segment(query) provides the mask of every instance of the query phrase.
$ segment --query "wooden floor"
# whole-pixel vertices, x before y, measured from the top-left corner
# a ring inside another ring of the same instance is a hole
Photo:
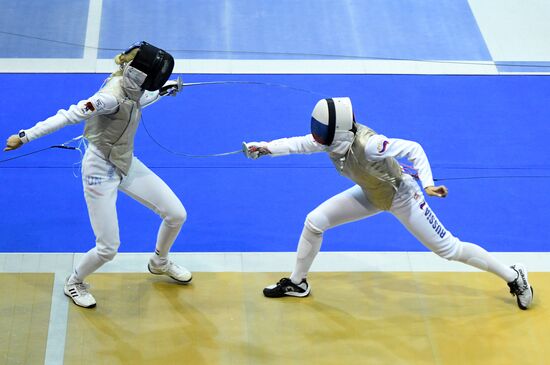
[[[14,274],[0,273],[0,364],[43,364],[50,316],[50,305],[52,297],[53,274]]]
[[[84,309],[71,305],[69,309],[64,364],[393,364],[550,364],[549,308],[542,299],[550,296],[550,273],[530,273],[530,280],[535,288],[536,301],[529,311],[520,311],[499,278],[484,273],[355,272],[351,273],[311,273],[312,296],[305,298],[266,299],[261,295],[261,287],[279,280],[281,273],[202,273],[195,273],[193,284],[185,286],[172,283],[169,278],[140,274],[93,274],[89,280],[98,303],[95,309]],[[53,274],[0,274],[0,364],[43,364],[47,333]]]

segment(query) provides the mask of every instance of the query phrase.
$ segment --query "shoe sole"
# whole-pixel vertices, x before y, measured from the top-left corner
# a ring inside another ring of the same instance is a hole
[[[519,308],[522,310],[527,310],[530,306],[534,298],[534,291],[531,285],[530,288],[532,297],[531,298],[531,302],[529,303],[529,307],[527,307],[521,304],[518,296],[516,296],[517,303]],[[513,265],[514,270],[519,273],[519,272],[516,268],[516,267],[524,271],[525,279],[528,283],[528,274],[526,269],[524,265],[520,263]]]
[[[289,292],[285,293],[285,296],[300,297],[307,297],[310,293],[310,287],[308,287],[308,288],[305,292],[301,293],[295,292]]]
[[[519,297],[516,296],[517,303],[519,308],[523,310],[526,310],[530,307],[527,307],[523,306],[520,302]],[[531,304],[534,298],[534,291],[532,287],[532,285],[530,288],[532,296],[531,300]]]
[[[265,290],[264,288],[263,294],[265,297],[272,298],[281,298],[287,296],[295,297],[299,297],[300,298],[309,296],[310,292],[310,287],[308,287],[308,288],[305,292],[301,293],[295,292],[287,292],[282,295],[272,295],[266,294]]]
[[[163,275],[168,276],[175,281],[179,283],[186,284],[190,283],[192,279],[192,277],[186,281],[179,280],[176,278],[170,275],[167,275],[163,273],[156,273],[152,271],[149,264],[147,266],[149,272],[154,275]]]
[[[68,293],[64,291],[65,296],[66,296],[72,300],[74,304],[80,307],[85,308],[92,308],[96,307],[97,302],[89,306],[84,306],[77,303]]]

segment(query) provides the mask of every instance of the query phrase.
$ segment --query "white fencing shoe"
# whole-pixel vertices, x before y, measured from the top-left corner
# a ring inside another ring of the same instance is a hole
[[[510,293],[516,297],[518,305],[520,309],[524,310],[528,309],[531,305],[533,298],[533,290],[531,286],[528,281],[528,277],[526,268],[521,264],[515,264],[510,267],[518,273],[517,278],[513,281],[507,284],[510,289]]]
[[[188,270],[182,266],[176,264],[169,260],[165,265],[156,266],[152,259],[148,264],[148,269],[152,274],[159,275],[165,275],[170,277],[177,282],[187,284],[192,280],[192,273]]]
[[[92,294],[88,292],[89,284],[85,283],[77,283],[69,284],[68,281],[70,276],[65,280],[64,291],[65,295],[72,299],[75,304],[81,307],[88,308],[92,308],[96,306],[96,301]]]

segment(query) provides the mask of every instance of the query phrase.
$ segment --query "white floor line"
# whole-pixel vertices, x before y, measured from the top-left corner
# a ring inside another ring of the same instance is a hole
[[[56,272],[54,278],[49,325],[48,332],[45,355],[45,365],[54,365],[63,364],[64,360],[64,354],[68,321],[68,308],[71,300],[63,294],[64,283],[67,273],[65,272]]]
[[[90,0],[89,5],[88,14],[85,43],[86,47],[84,50],[83,58],[86,59],[95,61],[97,59],[101,26],[101,17],[103,5],[103,0]]]

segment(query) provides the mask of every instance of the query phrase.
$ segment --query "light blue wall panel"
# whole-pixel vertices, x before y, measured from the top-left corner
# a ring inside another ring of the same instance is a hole
[[[70,1],[62,0],[26,0],[22,1],[0,0],[0,58],[80,58],[83,54],[83,46],[85,42],[89,3],[88,0],[74,0]]]
[[[295,59],[330,59],[362,57],[375,58],[462,60],[490,60],[489,53],[466,0],[430,0],[420,1],[398,0],[341,0],[297,1],[291,0],[271,1],[244,0],[240,1],[200,0],[154,2],[145,0],[104,2],[101,39],[101,47],[122,49],[137,40],[147,40],[173,52],[177,58]],[[110,58],[117,52],[101,51],[100,58]]]

